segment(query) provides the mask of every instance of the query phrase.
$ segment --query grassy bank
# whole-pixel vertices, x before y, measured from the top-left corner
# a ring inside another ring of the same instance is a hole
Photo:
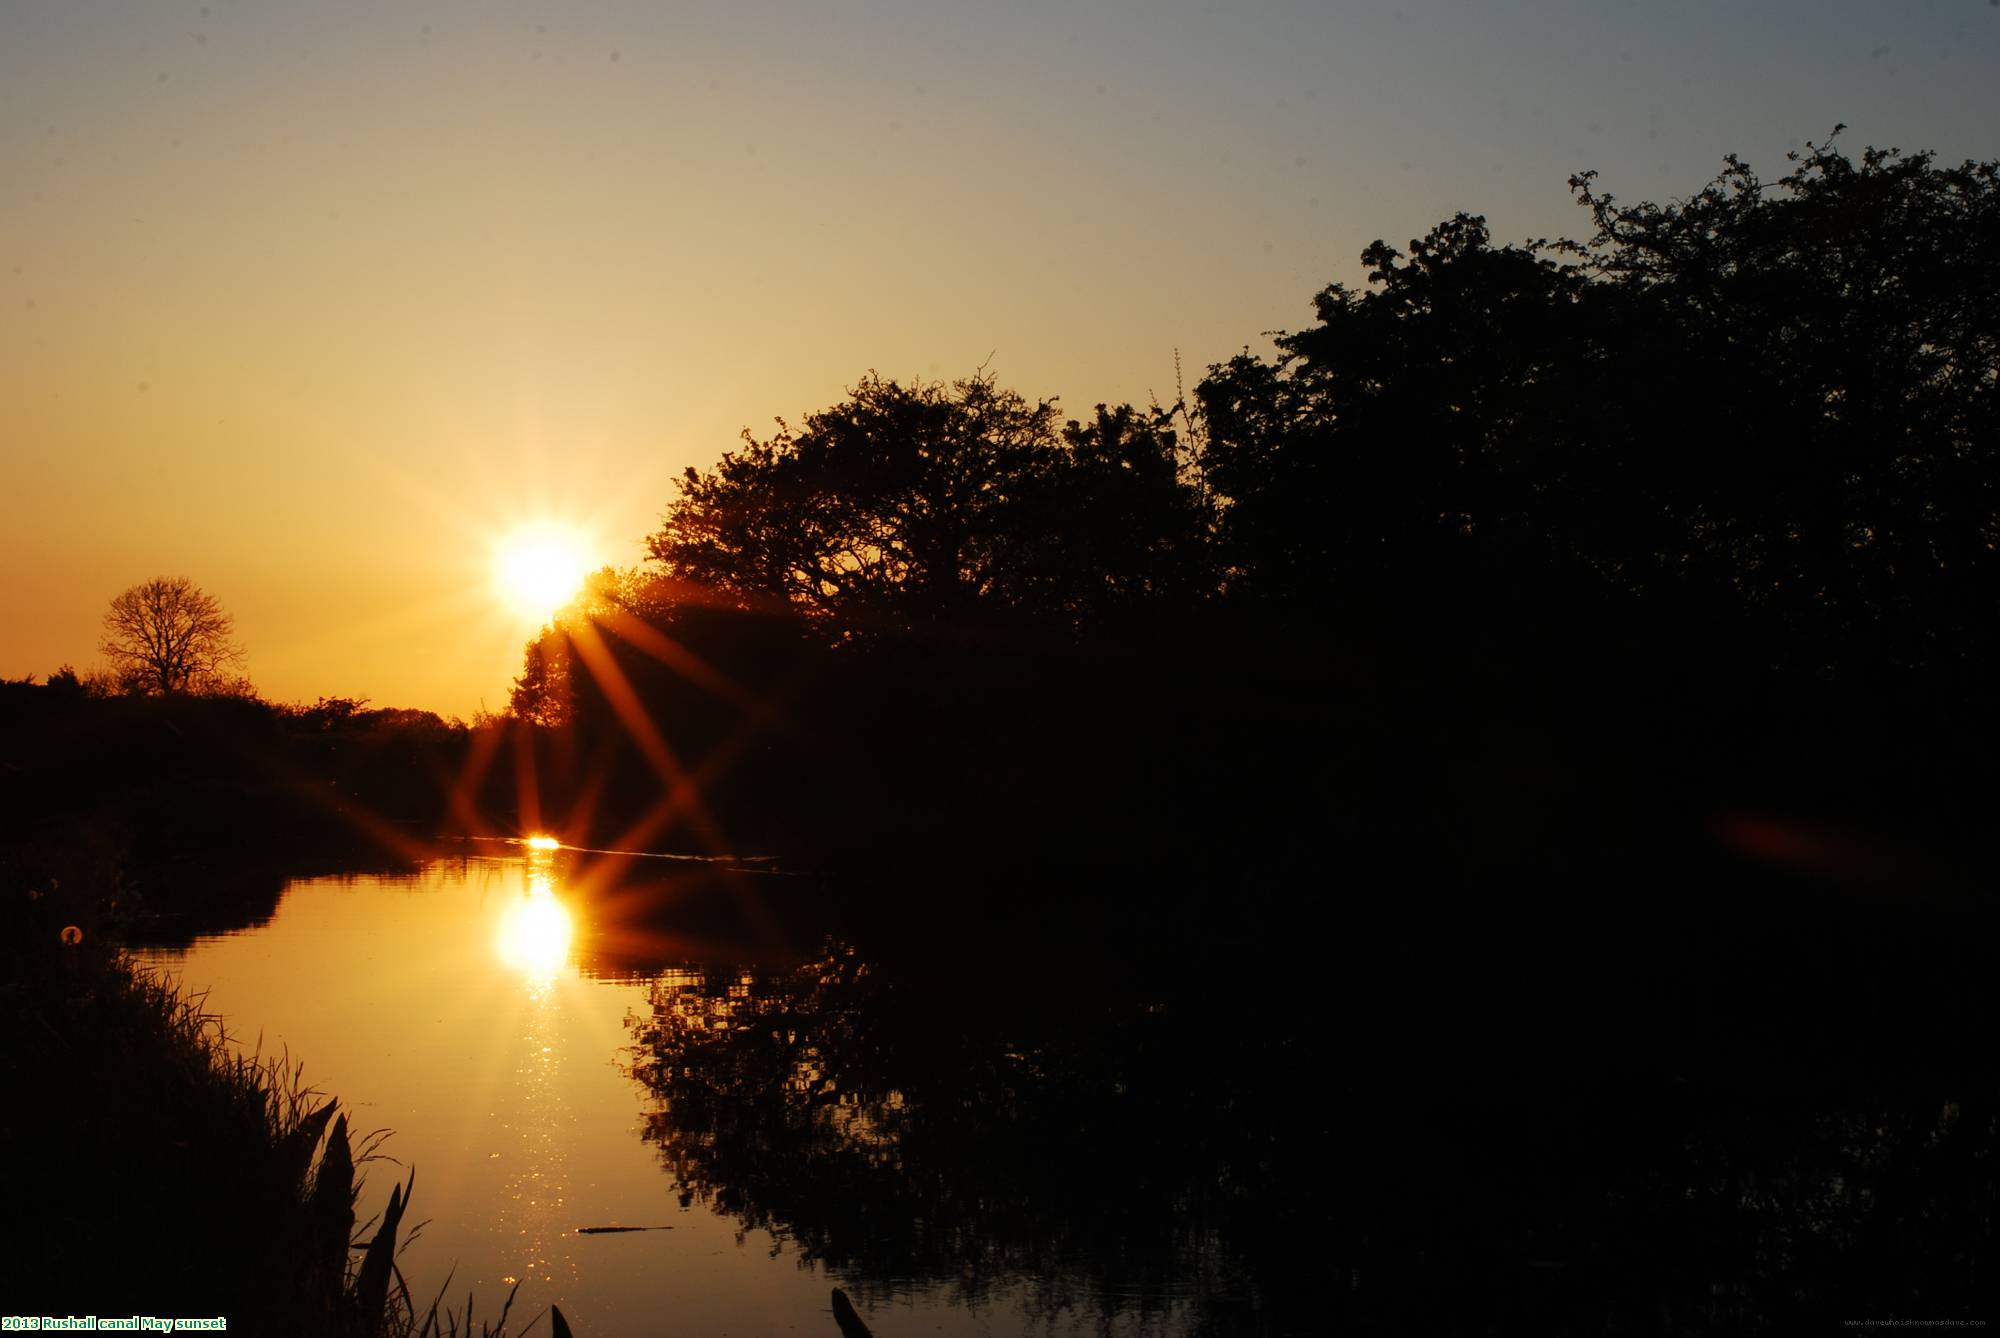
[[[0,1069],[11,1077],[11,1098],[0,1106],[0,1177],[13,1193],[17,1247],[0,1255],[0,1289],[10,1314],[227,1317],[229,1331],[305,1335],[501,1334],[507,1322],[473,1324],[432,1302],[415,1298],[393,1261],[417,1220],[406,1216],[414,1178],[397,1185],[383,1213],[356,1221],[360,1171],[372,1160],[402,1179],[403,1171],[371,1156],[381,1135],[351,1128],[334,1100],[310,1090],[301,1057],[248,1053],[192,998],[137,968],[115,945],[133,898],[112,839],[98,845],[45,838],[0,848]]]
[[[10,968],[0,992],[0,1044],[17,1093],[0,1117],[0,1160],[20,1205],[33,1213],[27,1249],[9,1253],[5,1291],[16,1314],[227,1316],[231,1327],[256,1332],[347,1332],[347,1249],[353,1216],[353,1163],[344,1126],[327,1152],[313,1160],[329,1124],[293,1066],[237,1052],[200,1005],[137,971],[101,935],[82,929],[75,918],[102,924],[105,914],[69,916],[79,898],[47,884],[9,888]]]

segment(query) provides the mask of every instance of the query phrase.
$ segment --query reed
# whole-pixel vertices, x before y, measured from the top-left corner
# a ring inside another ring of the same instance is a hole
[[[449,1276],[428,1307],[419,1308],[396,1260],[422,1227],[411,1215],[415,1172],[396,1183],[380,1216],[356,1222],[366,1166],[381,1159],[386,1130],[359,1133],[337,1100],[310,1087],[300,1061],[238,1044],[205,998],[138,966],[114,945],[133,896],[114,851],[92,864],[88,842],[57,840],[49,851],[0,848],[0,1068],[21,1098],[0,1106],[0,1176],[18,1202],[36,1205],[32,1231],[0,1256],[0,1293],[21,1313],[70,1313],[82,1299],[97,1313],[227,1315],[232,1330],[313,1338],[527,1338],[542,1329],[553,1338],[572,1338],[568,1319],[553,1305],[518,1323],[515,1286],[495,1315],[480,1315],[469,1292],[458,1309],[445,1306]]]
[[[357,1245],[355,1204],[387,1131],[358,1134],[336,1100],[312,1090],[298,1061],[236,1044],[204,998],[138,967],[103,941],[94,918],[34,901],[0,980],[0,1068],[25,1099],[0,1114],[0,1177],[37,1210],[32,1237],[0,1258],[0,1290],[25,1313],[68,1313],[83,1299],[96,1313],[226,1314],[233,1329],[321,1338],[410,1338],[418,1334],[505,1338],[513,1300],[490,1322],[436,1306],[420,1317],[395,1259],[415,1234],[409,1213],[415,1174],[398,1184],[367,1239]],[[92,926],[72,936],[60,933],[76,917]]]

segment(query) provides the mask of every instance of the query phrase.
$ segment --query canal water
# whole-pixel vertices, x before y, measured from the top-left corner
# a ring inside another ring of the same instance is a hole
[[[922,869],[889,881],[796,879],[767,868],[507,845],[400,873],[259,883],[234,918],[210,908],[140,954],[223,1017],[240,1047],[303,1068],[303,1082],[341,1099],[356,1131],[387,1130],[367,1171],[364,1219],[413,1166],[419,1235],[400,1263],[421,1309],[450,1279],[449,1304],[490,1318],[518,1281],[517,1321],[559,1303],[578,1335],[835,1333],[830,1291],[848,1292],[878,1338],[914,1335],[1745,1331],[1897,1312],[1908,1296],[1957,1296],[1988,1270],[1997,1114],[1977,957],[1991,938],[1904,914],[1902,941],[1863,903],[1836,934],[1823,895],[1733,873],[1612,903],[1589,887],[1488,888],[1446,904],[1408,887],[1312,872],[1217,880],[1145,870]],[[1838,971],[1864,942],[1874,977]]]
[[[615,913],[620,897],[672,904],[673,879],[585,889],[568,852],[525,849],[500,857],[437,862],[411,873],[294,880],[264,922],[137,954],[145,964],[205,998],[240,1048],[302,1068],[304,1084],[339,1098],[357,1134],[383,1130],[367,1172],[360,1217],[379,1211],[392,1185],[415,1169],[412,1217],[425,1225],[399,1261],[420,1309],[449,1281],[448,1305],[491,1317],[518,1280],[514,1326],[558,1303],[579,1335],[834,1333],[829,1290],[845,1287],[877,1334],[1176,1333],[1189,1327],[1194,1284],[1156,1278],[1134,1291],[1058,1250],[1054,1257],[940,1236],[977,1225],[926,1222],[924,1202],[898,1204],[900,1176],[935,1172],[876,1154],[873,1173],[890,1187],[812,1185],[816,1167],[886,1138],[879,1112],[908,1106],[902,1092],[831,1090],[836,1057],[816,1047],[773,1083],[780,1101],[803,1073],[819,1090],[791,1092],[799,1118],[760,1128],[720,1108],[733,1100],[755,1108],[772,1094],[745,1090],[759,1057],[700,1053],[702,1044],[752,1030],[739,1020],[785,1010],[796,1050],[800,991],[854,982],[855,952],[804,927],[788,938],[751,918],[717,932],[714,907],[689,904],[688,933],[652,904],[641,917]],[[756,900],[774,876],[751,873],[703,884],[702,896]],[[855,1237],[828,1222],[877,1210],[913,1219]],[[686,1080],[691,1057],[703,1080],[698,1094]]]

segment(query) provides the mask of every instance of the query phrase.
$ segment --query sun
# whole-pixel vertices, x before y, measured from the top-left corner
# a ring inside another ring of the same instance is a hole
[[[588,546],[580,535],[569,528],[551,524],[539,524],[520,527],[501,538],[495,546],[493,577],[496,595],[510,609],[524,618],[543,620],[574,598],[591,568]]]

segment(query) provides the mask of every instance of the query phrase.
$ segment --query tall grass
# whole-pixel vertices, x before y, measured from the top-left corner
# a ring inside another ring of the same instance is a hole
[[[260,1266],[277,1265],[290,1284],[279,1297],[285,1332],[354,1338],[505,1338],[515,1296],[510,1293],[496,1320],[477,1320],[469,1293],[462,1314],[443,1307],[444,1290],[421,1316],[397,1261],[400,1251],[415,1240],[422,1225],[410,1216],[416,1170],[392,1187],[388,1204],[378,1216],[357,1224],[356,1211],[366,1165],[391,1161],[381,1151],[387,1130],[357,1136],[334,1098],[324,1098],[304,1083],[304,1067],[282,1056],[271,1060],[233,1044],[220,1018],[204,1009],[202,996],[189,996],[165,980],[122,962],[136,996],[158,1012],[183,1059],[183,1077],[193,1086],[213,1085],[233,1094],[263,1126],[241,1146],[281,1206]],[[233,1270],[241,1279],[252,1261],[240,1257]],[[228,1270],[230,1261],[217,1258],[212,1265]]]
[[[481,1315],[470,1292],[458,1309],[447,1306],[449,1276],[426,1306],[416,1300],[397,1260],[423,1226],[411,1213],[417,1174],[403,1171],[380,1215],[356,1222],[364,1169],[380,1162],[387,1131],[357,1132],[338,1102],[307,1085],[303,1063],[237,1045],[205,1000],[140,967],[114,946],[140,895],[126,880],[118,835],[56,825],[33,840],[0,842],[0,1073],[11,1085],[0,1107],[0,1174],[15,1207],[15,1248],[0,1252],[0,1294],[15,1313],[227,1316],[231,1331],[344,1338],[572,1338],[565,1316],[553,1305],[512,1329],[518,1284],[494,1314]],[[867,1332],[843,1294],[833,1293],[842,1333]]]
[[[420,1312],[395,1260],[422,1226],[411,1213],[414,1174],[401,1180],[379,1217],[356,1223],[363,1171],[380,1161],[386,1131],[361,1132],[331,1098],[312,1090],[298,1061],[237,1044],[201,997],[134,965],[115,945],[148,900],[130,877],[130,835],[111,824],[80,819],[37,824],[0,840],[0,1067],[9,1095],[0,1105],[0,1180],[9,1190],[15,1248],[0,1252],[0,1292],[14,1313],[227,1316],[232,1330],[316,1338],[409,1338],[421,1334],[504,1338],[513,1298],[494,1320],[434,1303]]]
[[[428,1317],[433,1333],[501,1333],[445,1313],[420,1318],[394,1260],[409,1239],[411,1179],[397,1186],[388,1211],[357,1229],[355,1210],[363,1168],[380,1158],[382,1134],[354,1131],[334,1101],[310,1089],[301,1064],[237,1045],[203,1000],[137,967],[112,945],[123,886],[114,869],[97,878],[82,856],[63,862],[65,877],[6,878],[0,885],[0,1066],[11,1091],[0,1107],[0,1171],[15,1211],[14,1248],[0,1253],[0,1290],[15,1313],[227,1316],[232,1330],[320,1338],[417,1334]]]

